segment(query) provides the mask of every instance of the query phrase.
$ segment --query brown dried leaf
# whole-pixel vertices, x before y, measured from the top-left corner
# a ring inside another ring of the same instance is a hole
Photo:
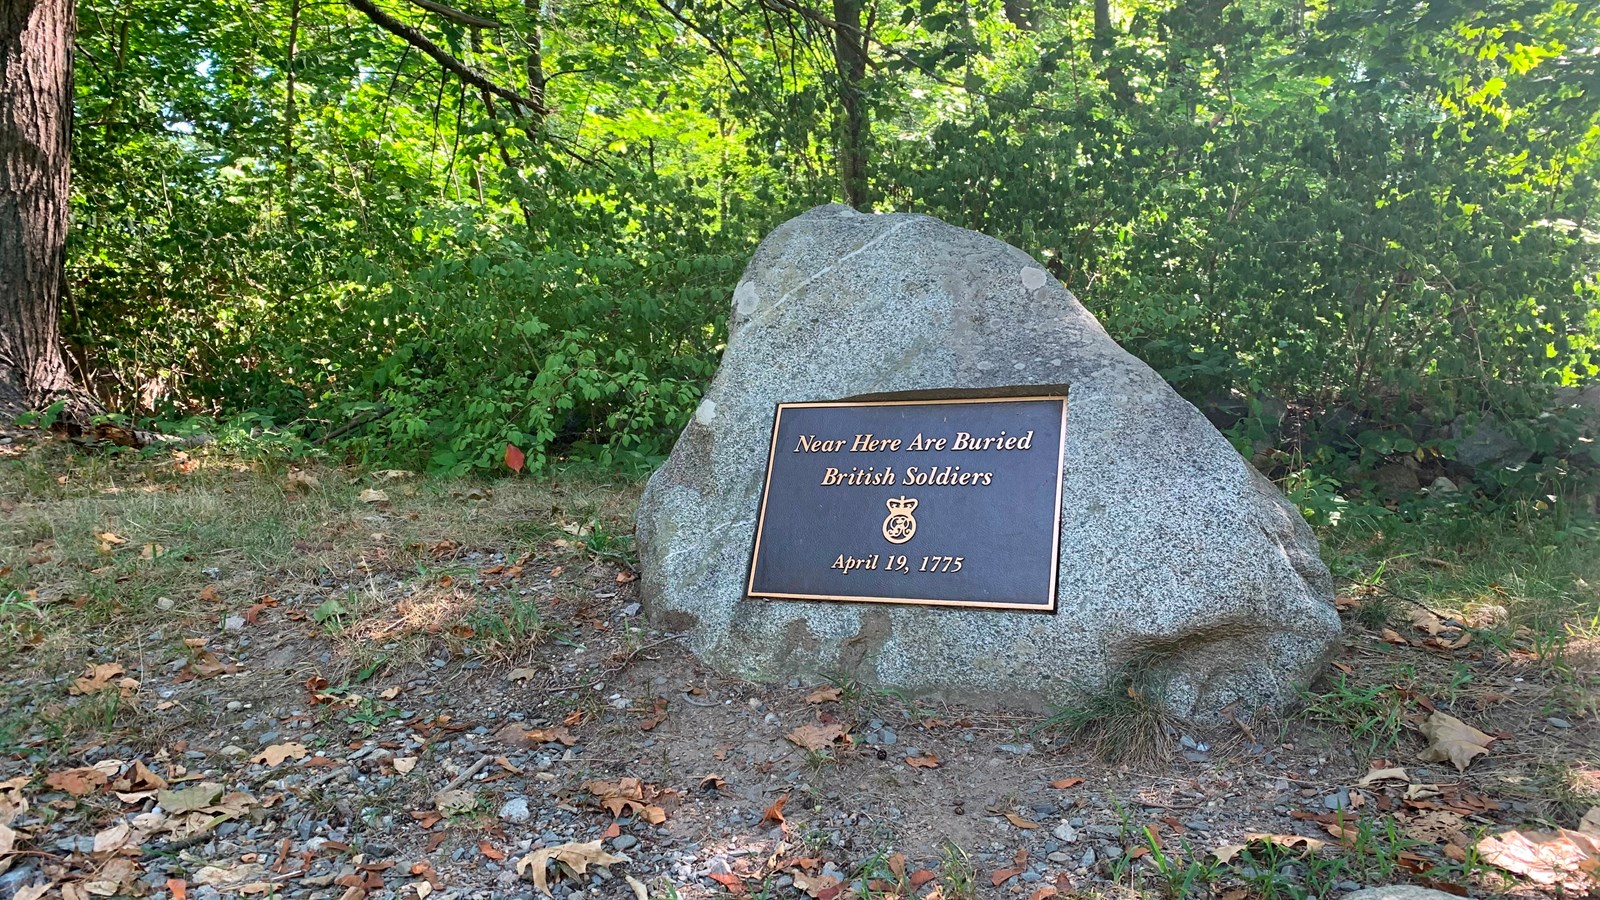
[[[842,695],[842,691],[839,687],[833,686],[827,686],[816,689],[805,698],[805,703],[816,704],[838,701]]]
[[[842,891],[842,881],[837,877],[829,875],[810,875],[798,872],[793,875],[795,887],[816,900],[829,900],[839,895]]]
[[[1021,874],[1026,870],[1022,868],[1001,869],[993,873],[991,877],[991,885],[996,887]]]
[[[1214,850],[1213,854],[1219,862],[1226,863],[1251,844],[1269,844],[1291,850],[1302,850],[1314,853],[1328,846],[1327,842],[1314,838],[1291,834],[1253,833],[1245,834],[1245,843],[1224,845]]]
[[[615,782],[593,781],[583,784],[584,789],[596,797],[602,807],[619,817],[630,811],[651,824],[660,824],[666,820],[666,810],[653,802],[657,799],[674,793],[643,782],[633,777],[625,777]]]
[[[915,757],[908,757],[904,760],[908,766],[915,768],[922,768],[931,769],[938,768],[940,764],[936,755],[932,754]]]
[[[1034,830],[1040,827],[1039,823],[1027,819],[1013,812],[1007,812],[1004,817],[1014,826],[1023,830]]]
[[[1056,789],[1066,789],[1074,787],[1083,783],[1084,779],[1080,777],[1067,777],[1050,782],[1050,787]]]
[[[513,723],[505,726],[494,734],[496,738],[504,743],[525,749],[534,749],[545,743],[558,742],[565,746],[572,746],[579,741],[565,726],[528,729]]]
[[[105,785],[109,779],[108,774],[95,767],[81,767],[52,773],[46,776],[45,782],[47,786],[67,793],[76,798],[86,795]]]
[[[1464,832],[1464,821],[1462,815],[1446,810],[1436,810],[1421,814],[1401,822],[1402,829],[1408,837],[1422,843],[1436,843],[1465,845],[1469,842]]]
[[[1600,874],[1600,837],[1566,829],[1550,832],[1512,830],[1483,839],[1477,846],[1479,857],[1494,866],[1522,875],[1539,884],[1578,883],[1585,874],[1592,877]]]
[[[1434,712],[1425,720],[1420,729],[1431,744],[1418,756],[1422,760],[1434,762],[1450,761],[1459,771],[1465,771],[1476,757],[1486,754],[1494,738],[1447,714]]]
[[[853,742],[844,727],[837,723],[823,723],[819,722],[797,727],[784,735],[789,741],[807,750],[818,752],[832,748],[837,743],[848,747]]]
[[[762,818],[758,824],[759,828],[770,822],[782,828],[787,826],[783,810],[791,794],[786,793],[779,796],[774,803],[765,810]]]
[[[114,680],[125,674],[123,667],[116,662],[96,664],[87,668],[82,676],[77,678],[69,690],[70,694],[75,696],[92,694],[112,688]]]
[[[557,861],[571,868],[575,874],[584,875],[590,865],[608,866],[613,864],[628,862],[627,857],[611,854],[602,849],[602,842],[598,840],[586,843],[571,842],[548,848],[539,849],[522,858],[516,865],[518,876],[530,876],[536,888],[546,896],[552,896],[548,886],[546,867],[550,861]]]
[[[309,754],[308,748],[300,744],[291,742],[269,746],[255,756],[251,757],[250,761],[256,763],[262,763],[270,767],[276,767],[287,759],[302,760]]]

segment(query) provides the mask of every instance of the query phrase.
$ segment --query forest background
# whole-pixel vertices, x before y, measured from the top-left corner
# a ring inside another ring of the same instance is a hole
[[[77,6],[71,219],[61,324],[71,367],[108,410],[169,431],[200,431],[295,449],[319,440],[365,462],[456,474],[503,471],[509,444],[537,471],[567,459],[642,473],[666,453],[718,362],[732,287],[755,244],[776,223],[821,202],[926,213],[1013,243],[1041,259],[1122,341],[1213,417],[1257,464],[1280,475],[1314,520],[1341,490],[1410,496],[1439,476],[1544,503],[1579,497],[1600,458],[1577,413],[1600,400],[1600,231],[1595,224],[1600,152],[1600,6],[1569,0],[1322,2],[1318,0],[452,0],[82,0]]]

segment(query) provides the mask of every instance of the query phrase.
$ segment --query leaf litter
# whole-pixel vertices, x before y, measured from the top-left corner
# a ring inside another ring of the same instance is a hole
[[[225,634],[189,638],[186,662],[175,673],[122,653],[119,661],[76,662],[66,671],[80,674],[54,686],[56,700],[80,701],[123,691],[127,666],[146,683],[126,686],[141,714],[153,709],[158,693],[179,689],[177,697],[159,697],[175,717],[198,695],[257,706],[226,718],[234,729],[208,745],[205,734],[190,728],[170,747],[136,759],[120,748],[89,745],[9,790],[0,781],[0,865],[27,866],[33,877],[17,891],[89,897],[88,889],[144,895],[176,882],[191,896],[197,886],[241,892],[322,887],[370,893],[405,888],[424,898],[448,883],[485,884],[483,873],[451,860],[439,839],[466,827],[474,858],[488,862],[505,853],[505,871],[535,880],[529,857],[545,851],[542,894],[555,879],[580,875],[573,863],[558,861],[556,847],[593,846],[608,857],[621,856],[607,842],[636,838],[670,846],[675,827],[721,829],[709,811],[739,809],[743,818],[729,833],[755,838],[750,829],[769,830],[750,856],[726,856],[729,871],[705,870],[706,855],[721,852],[709,841],[692,880],[753,894],[773,873],[788,873],[798,891],[819,900],[843,900],[863,853],[828,842],[816,850],[782,851],[791,828],[857,834],[854,812],[884,817],[888,802],[912,813],[898,824],[900,841],[922,864],[873,883],[926,894],[939,888],[937,845],[917,832],[917,817],[994,830],[994,838],[1034,847],[1025,864],[992,853],[981,860],[982,882],[1011,869],[1039,872],[1044,880],[1023,885],[1021,872],[1003,880],[1022,897],[1072,896],[1074,879],[1092,884],[1107,871],[1101,862],[1082,873],[1077,850],[1118,844],[1130,859],[1148,851],[1136,841],[1088,836],[1076,827],[1072,861],[1048,860],[1038,846],[1070,818],[1119,827],[1103,815],[1103,801],[1115,798],[1169,850],[1204,833],[1188,828],[1190,813],[1160,811],[1218,806],[1209,824],[1221,839],[1248,834],[1245,848],[1271,844],[1291,853],[1337,853],[1363,816],[1381,822],[1392,818],[1411,840],[1434,847],[1445,856],[1486,823],[1498,823],[1498,833],[1479,846],[1485,860],[1507,871],[1553,872],[1568,879],[1585,874],[1581,840],[1555,832],[1503,830],[1515,818],[1477,784],[1385,762],[1348,771],[1323,762],[1324,773],[1310,778],[1304,770],[1315,762],[1291,731],[1275,751],[1288,785],[1257,805],[1238,771],[1260,766],[1261,751],[1214,757],[1219,772],[1177,764],[1159,793],[1071,756],[1066,762],[1086,775],[1047,782],[1037,774],[997,778],[988,768],[994,759],[1006,773],[1014,750],[997,750],[987,735],[1003,730],[984,719],[974,744],[948,739],[963,729],[963,712],[905,711],[900,744],[885,745],[854,710],[859,699],[836,686],[764,695],[772,716],[759,742],[743,736],[763,730],[760,713],[747,723],[728,713],[674,706],[670,719],[652,699],[662,693],[609,670],[610,637],[587,621],[624,631],[630,624],[615,611],[628,601],[623,570],[597,567],[590,580],[605,600],[562,598],[573,643],[586,646],[587,654],[519,655],[517,678],[485,666],[489,686],[458,669],[446,678],[406,670],[410,663],[395,663],[367,683],[330,671],[320,688],[276,698],[251,693],[243,677],[262,667]],[[349,798],[353,814],[362,808],[353,786],[400,776],[418,795],[412,807],[428,806],[426,797],[457,799],[429,809],[402,808],[400,834],[368,845],[391,848],[373,858],[352,850],[363,824],[330,807],[311,842],[280,829],[289,840],[255,845],[216,838],[219,824],[284,819],[284,810],[305,810],[314,798]],[[363,614],[359,603],[344,593],[307,599],[276,586],[245,591],[228,581],[225,589],[207,585],[209,599],[276,596],[280,605],[255,604],[251,639],[268,645],[296,622],[303,623],[286,645],[305,657],[307,641],[331,647],[329,632]],[[1407,716],[1428,739],[1421,760],[1479,777],[1515,755],[1496,746],[1508,737],[1486,733],[1418,702],[1418,707],[1445,718]],[[537,822],[547,823],[550,809],[565,811],[574,825],[558,829],[564,843],[517,848],[516,837],[530,832],[494,820],[500,797],[512,792],[529,796]],[[639,750],[638,726],[653,721],[651,739],[675,752],[703,741],[707,765],[683,771],[719,770],[705,789],[682,793],[700,783],[699,776],[660,777],[649,752]],[[479,576],[453,574],[459,584],[525,584],[558,568],[508,556],[470,563]],[[934,761],[939,769],[904,779],[921,785],[881,798],[856,786],[878,767],[915,766],[914,759]],[[628,713],[611,712],[596,688],[557,698],[564,706],[546,707],[537,692],[542,684],[595,684],[603,676],[607,691],[636,699]],[[1349,786],[1344,811],[1323,810],[1295,784],[1330,781]],[[1430,630],[1426,621],[1403,637],[1413,653],[1456,652],[1426,643],[1438,637],[1454,644],[1468,631]],[[479,689],[522,697],[516,720],[464,710],[485,709]],[[209,842],[169,852],[185,858],[187,878],[172,879],[158,864],[164,849],[194,838]],[[802,787],[776,801],[759,788],[784,769],[792,765]],[[653,860],[616,877],[636,894],[662,876]],[[1057,767],[1047,755],[1063,751],[1042,742],[1018,753],[1034,773]],[[465,772],[480,754],[505,760],[477,771],[451,793],[437,790]],[[309,612],[332,600],[343,610],[308,636]],[[693,707],[725,688],[702,679],[683,692]],[[693,663],[670,656],[654,672],[680,679]],[[828,755],[814,778],[805,778],[801,749]],[[384,572],[385,562],[374,555],[356,566],[363,579]],[[1287,833],[1293,821],[1328,832],[1321,839]],[[62,865],[18,855],[16,850],[59,853]],[[259,715],[263,724],[234,739],[239,719]],[[1286,821],[1274,815],[1274,803],[1311,815]],[[465,750],[455,750],[452,743],[481,728],[489,729]],[[43,841],[63,841],[76,833],[82,849],[66,850]],[[220,754],[229,738],[253,749],[233,755]],[[1250,809],[1255,821],[1226,819],[1226,809]],[[463,540],[443,558],[456,559],[472,545]],[[578,855],[590,873],[607,863]],[[371,514],[393,518],[397,510],[382,504]],[[56,825],[46,825],[39,812],[48,803]],[[269,731],[282,737],[257,744],[254,738]],[[1482,653],[1481,641],[1456,650]],[[392,523],[362,530],[394,532]],[[563,562],[575,574],[588,564]],[[171,587],[174,597],[192,588]],[[1138,806],[1142,799],[1165,806]]]

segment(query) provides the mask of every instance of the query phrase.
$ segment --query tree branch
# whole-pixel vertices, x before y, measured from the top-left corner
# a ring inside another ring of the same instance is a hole
[[[382,11],[370,0],[347,0],[350,6],[365,14],[375,25],[399,37],[434,60],[443,68],[467,84],[508,101],[517,111],[530,110],[543,115],[548,112],[543,105],[498,84],[477,72],[435,44],[419,31]]]
[[[470,27],[487,28],[492,29],[502,27],[502,23],[495,20],[476,16],[432,0],[409,0],[415,5]]]

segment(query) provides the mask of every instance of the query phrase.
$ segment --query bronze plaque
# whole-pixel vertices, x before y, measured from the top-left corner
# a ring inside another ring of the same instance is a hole
[[[1064,393],[1048,396],[788,403],[777,406],[746,594],[757,598],[925,604],[1052,612],[1055,608],[1067,399]]]

